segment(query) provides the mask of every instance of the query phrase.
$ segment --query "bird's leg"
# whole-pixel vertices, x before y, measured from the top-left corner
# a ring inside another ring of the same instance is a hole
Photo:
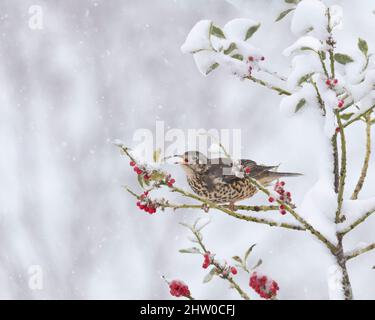
[[[234,202],[230,202],[228,208],[232,211],[236,211],[237,209]]]
[[[202,206],[202,210],[207,213],[208,213],[210,208],[208,204],[207,203],[203,203]]]

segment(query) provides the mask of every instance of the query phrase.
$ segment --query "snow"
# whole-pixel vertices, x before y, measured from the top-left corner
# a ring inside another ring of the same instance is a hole
[[[368,71],[363,82],[360,83],[355,85],[348,85],[348,88],[352,95],[355,101],[359,101],[367,95],[374,89],[375,81],[375,70],[372,70]]]
[[[292,68],[291,72],[288,77],[288,89],[293,90],[298,87],[300,79],[305,76],[309,74],[321,71],[321,65],[319,59],[316,55],[310,54],[305,55],[299,55],[295,56],[292,60]]]
[[[216,61],[219,60],[218,54],[216,52],[208,51],[198,51],[200,52],[196,52],[193,56],[195,62],[198,69],[203,75],[207,75],[210,71],[214,64],[218,62]]]
[[[259,22],[256,22],[250,19],[249,19],[237,18],[239,19],[234,19],[230,21],[224,26],[223,30],[226,37],[232,39],[236,41],[244,41],[246,38],[246,34],[248,30],[252,27],[259,25]]]
[[[304,48],[310,48],[317,52],[321,50],[322,50],[323,46],[320,40],[316,39],[315,37],[309,36],[303,36],[298,39],[295,43],[287,48],[283,51],[283,55],[288,56],[292,55],[291,54]]]
[[[340,231],[344,230],[346,228],[359,219],[365,216],[369,211],[375,211],[375,197],[367,199],[349,200],[344,200],[342,210],[346,217],[345,221],[338,225],[337,230]]]
[[[209,50],[211,47],[210,36],[210,32],[212,24],[212,20],[202,20],[197,22],[191,30],[188,35],[184,43],[181,47],[182,53],[193,53],[200,50]]]
[[[295,114],[297,105],[301,99],[305,99],[306,101],[306,105],[302,107],[305,108],[309,106],[310,105],[315,105],[315,93],[314,89],[311,84],[305,83],[304,83],[299,91],[296,92],[289,96],[286,96],[282,98],[280,105],[280,110],[284,115],[288,116],[292,116]],[[303,109],[299,111],[299,112],[303,112]]]
[[[327,273],[327,277],[329,296],[330,300],[343,300],[344,298],[344,291],[342,285],[343,274],[339,265],[335,264],[333,264],[328,268]]]
[[[297,6],[293,13],[293,17],[291,23],[291,29],[292,33],[298,36],[301,36],[309,32],[317,37],[317,38],[322,40],[327,38],[328,34],[326,27],[327,26],[326,7],[321,1],[317,0],[302,0]]]

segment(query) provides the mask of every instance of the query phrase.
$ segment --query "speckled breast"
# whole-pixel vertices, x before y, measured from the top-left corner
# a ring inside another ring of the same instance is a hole
[[[200,196],[216,203],[226,203],[239,201],[253,196],[257,192],[257,188],[253,185],[251,183],[249,179],[244,179],[232,182],[233,183],[216,183],[212,190],[207,188],[207,185],[197,176],[193,176],[186,178],[191,188],[196,194]]]

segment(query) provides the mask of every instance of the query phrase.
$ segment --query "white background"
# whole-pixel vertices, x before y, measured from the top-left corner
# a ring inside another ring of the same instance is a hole
[[[179,225],[180,221],[192,221],[203,213],[189,210],[148,215],[138,210],[132,197],[122,190],[123,183],[139,188],[127,161],[110,142],[114,138],[121,139],[131,146],[133,132],[141,127],[154,130],[155,120],[163,120],[170,128],[213,128],[242,129],[243,156],[263,163],[274,164],[282,163],[282,169],[305,173],[304,177],[287,182],[298,204],[306,190],[316,181],[320,143],[308,118],[313,115],[306,112],[297,118],[287,119],[278,111],[279,96],[248,82],[241,82],[218,70],[206,78],[198,72],[190,55],[182,55],[180,47],[192,26],[200,19],[211,19],[221,26],[232,18],[243,17],[261,21],[262,26],[253,38],[254,44],[262,48],[271,67],[287,72],[290,60],[281,55],[281,51],[296,40],[289,32],[289,18],[274,24],[275,17],[286,7],[283,1],[157,0],[49,1],[1,0],[0,8],[0,298],[75,299],[81,298],[150,299],[169,298],[168,288],[160,278],[161,274],[186,281],[196,298],[234,299],[239,296],[218,278],[205,285],[201,283],[206,271],[201,268],[202,259],[199,255],[180,255],[177,250],[191,245],[187,239],[188,231]],[[233,219],[219,212],[211,211],[212,223],[204,230],[206,245],[222,259],[241,254],[253,243],[258,243],[250,259],[254,263],[261,257],[265,263],[259,269],[279,282],[280,288],[279,299],[328,299],[327,271],[332,262],[324,247],[309,235],[300,232],[276,229]],[[328,1],[344,7],[344,29],[338,36],[338,48],[355,47],[359,36],[369,41],[370,51],[374,51],[375,5],[371,0],[351,1]],[[348,263],[355,298],[374,299],[375,253],[369,253]],[[356,181],[363,156],[363,125],[359,124],[353,129],[350,147],[349,181]],[[366,226],[361,226],[344,242],[349,249],[361,241],[374,242],[375,219],[370,217]],[[30,5],[41,5],[44,15],[44,26],[41,31],[28,28]],[[39,264],[43,270],[43,290],[29,290],[28,267]],[[362,195],[373,195],[375,162],[372,158],[369,178]],[[182,171],[168,167],[176,178],[178,186],[187,187]],[[256,298],[249,288],[247,275],[238,275],[239,282]],[[265,198],[260,195],[247,202],[264,204]]]

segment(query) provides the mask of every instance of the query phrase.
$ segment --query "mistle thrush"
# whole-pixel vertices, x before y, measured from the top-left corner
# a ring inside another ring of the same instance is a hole
[[[254,161],[246,159],[241,159],[237,163],[228,158],[215,158],[209,159],[201,153],[197,151],[188,151],[182,155],[176,156],[182,159],[180,163],[186,174],[188,183],[192,190],[201,197],[218,204],[224,204],[229,203],[230,207],[234,209],[234,203],[251,197],[258,191],[256,186],[252,183],[250,178],[254,179],[266,187],[273,181],[283,177],[292,177],[302,175],[298,173],[293,173],[279,172],[275,171],[278,166],[269,166],[259,165]],[[239,167],[240,171],[236,171]]]

